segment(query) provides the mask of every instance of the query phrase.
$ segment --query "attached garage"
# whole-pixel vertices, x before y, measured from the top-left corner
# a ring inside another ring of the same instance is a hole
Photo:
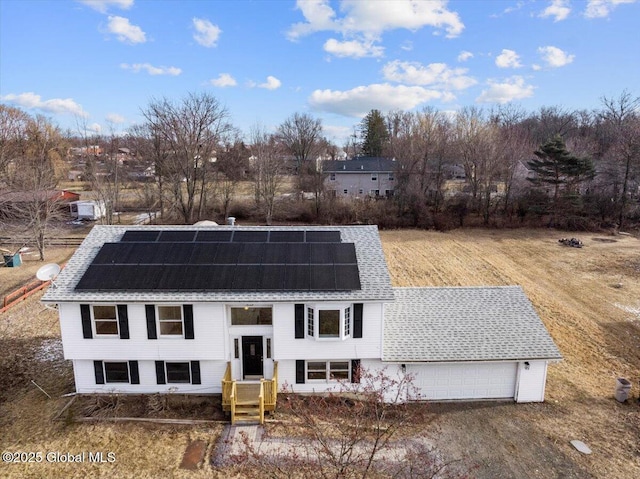
[[[386,306],[383,345],[383,362],[400,364],[415,377],[413,383],[418,389],[421,399],[430,400],[458,400],[513,399],[519,402],[543,402],[548,362],[561,360],[561,354],[520,286],[503,287],[415,288],[394,288],[395,302]]]

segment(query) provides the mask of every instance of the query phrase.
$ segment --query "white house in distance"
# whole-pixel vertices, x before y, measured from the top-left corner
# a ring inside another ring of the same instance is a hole
[[[272,380],[276,391],[286,382],[297,392],[322,392],[335,385],[337,378],[356,382],[359,366],[375,370],[386,367],[388,374],[414,373],[422,398],[434,400],[467,399],[511,399],[518,402],[543,401],[548,363],[562,359],[559,351],[520,287],[392,288],[377,226],[307,227],[160,226],[95,226],[42,299],[45,303],[58,303],[65,359],[72,360],[77,393],[115,392],[124,393],[223,393],[224,404],[226,383],[230,387]]]

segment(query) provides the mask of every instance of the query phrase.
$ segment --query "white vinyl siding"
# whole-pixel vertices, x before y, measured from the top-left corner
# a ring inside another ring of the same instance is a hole
[[[212,303],[193,305],[195,339],[186,341],[180,337],[164,336],[158,335],[158,340],[149,340],[147,334],[147,322],[144,304],[127,304],[130,339],[122,340],[115,336],[95,336],[91,341],[83,338],[79,304],[59,303],[61,333],[64,349],[65,359],[98,359],[103,361],[142,360],[184,361],[189,360],[229,360],[233,352],[229,339],[228,329],[225,322],[225,305]]]
[[[73,365],[77,393],[88,394],[99,392],[110,393],[129,393],[138,394],[167,393],[183,393],[216,394],[221,393],[221,379],[225,373],[226,361],[199,361],[200,367],[201,384],[177,383],[157,384],[155,361],[138,361],[139,375],[140,384],[120,383],[108,383],[96,385],[94,365],[93,360],[74,360]],[[185,361],[172,361],[176,363]]]

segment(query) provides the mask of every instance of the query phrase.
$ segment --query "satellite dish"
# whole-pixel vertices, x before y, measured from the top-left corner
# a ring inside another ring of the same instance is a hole
[[[59,265],[54,263],[50,263],[52,264],[47,264],[39,268],[36,274],[37,279],[44,281],[51,281],[55,279],[60,272],[61,269]]]

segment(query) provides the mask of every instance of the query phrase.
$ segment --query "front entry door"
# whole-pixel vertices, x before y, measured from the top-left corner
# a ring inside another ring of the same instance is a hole
[[[243,379],[259,378],[263,377],[263,336],[242,336],[242,355]]]

